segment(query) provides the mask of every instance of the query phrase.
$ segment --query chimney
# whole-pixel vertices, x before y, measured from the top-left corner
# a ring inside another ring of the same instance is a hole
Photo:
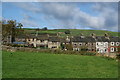
[[[91,34],[92,38],[95,38],[97,36],[95,35],[97,34],[93,33]]]
[[[104,35],[106,39],[109,39],[109,37],[108,33],[105,33]]]
[[[81,32],[80,36],[81,38],[85,38],[85,37]]]
[[[67,36],[66,41],[69,42],[70,42],[70,38]]]
[[[109,36],[108,33],[105,33],[104,36],[107,37]]]

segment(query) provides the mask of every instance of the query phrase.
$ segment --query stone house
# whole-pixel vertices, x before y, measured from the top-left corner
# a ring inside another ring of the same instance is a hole
[[[15,42],[26,42],[26,36],[24,35],[19,36],[15,37]]]
[[[71,37],[71,42],[73,47],[73,51],[81,51],[82,46],[86,45],[85,44],[85,37],[77,36],[72,38]]]
[[[51,49],[59,49],[61,46],[60,38],[58,37],[49,37],[48,44],[48,48]]]
[[[67,36],[66,38],[62,37],[58,37],[58,35],[56,34],[40,34],[38,35],[34,34],[30,34],[32,35],[24,36],[19,36],[15,38],[15,41],[18,42],[24,42],[28,43],[29,46],[34,47],[46,48],[53,49],[71,50],[76,51],[95,51],[99,53],[107,53],[112,52],[110,53],[116,52],[118,51],[118,47],[120,47],[120,39],[119,37],[115,37],[109,36],[106,34],[103,36],[97,36],[94,34],[89,35],[91,36],[85,36],[82,34],[79,36],[70,36],[72,37]]]
[[[30,35],[26,38],[26,42],[27,42],[29,47],[36,47],[36,36],[32,35]]]
[[[96,39],[97,40],[96,43],[96,52],[101,53],[108,53],[108,44],[110,41],[110,39],[105,37],[106,36],[97,36]]]
[[[67,36],[66,38],[60,38],[61,46],[62,50],[72,50],[71,39],[72,38]]]
[[[39,47],[46,48],[48,45],[48,36],[46,36],[42,35],[44,36],[40,35],[36,36],[32,35],[30,36],[28,36],[30,37],[25,40],[29,43],[28,44],[33,46],[34,47]]]
[[[73,51],[95,51],[95,46],[96,42],[94,37],[92,36],[77,36],[71,39],[71,40],[73,48]]]
[[[118,52],[118,48],[120,47],[120,38],[118,37],[110,37],[109,47],[108,51],[109,49],[109,52]]]
[[[105,33],[105,35],[103,36],[97,36],[96,39],[97,39],[96,46],[96,52],[101,53],[106,53],[113,52],[117,52],[118,50],[118,46],[120,46],[120,38],[119,37],[115,37],[109,36],[109,35]]]
[[[48,38],[49,40],[48,36],[37,36],[36,41],[36,45],[37,47],[46,48],[48,47]]]

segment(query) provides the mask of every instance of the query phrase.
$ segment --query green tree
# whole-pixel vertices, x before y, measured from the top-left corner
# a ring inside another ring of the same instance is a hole
[[[22,33],[22,35],[24,30],[22,29],[23,25],[21,23],[17,23],[16,20],[11,20],[5,21],[5,19],[2,23],[2,29],[3,41],[5,37],[6,38],[9,37],[12,43],[13,42],[15,41],[15,37],[16,37]]]
[[[47,27],[43,27],[45,28],[42,28],[42,30],[48,30]]]
[[[72,44],[65,44],[66,49],[69,50],[73,50]]]
[[[65,33],[66,34],[70,34],[70,30],[66,30]]]

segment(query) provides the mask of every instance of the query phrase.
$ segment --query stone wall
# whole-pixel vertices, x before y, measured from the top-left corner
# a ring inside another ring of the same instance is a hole
[[[79,51],[68,51],[70,50],[66,51],[60,50],[46,49],[33,48],[23,47],[17,47],[5,46],[6,45],[2,46],[2,50],[6,50],[12,52],[19,51],[32,52],[46,52],[50,53],[63,54],[81,54],[82,52],[81,51],[77,52]],[[103,53],[105,54],[96,53],[96,56],[103,56],[107,57],[116,58],[116,53]],[[85,52],[82,54],[87,53],[92,53],[90,52]],[[93,53],[94,53],[94,52],[93,51]]]

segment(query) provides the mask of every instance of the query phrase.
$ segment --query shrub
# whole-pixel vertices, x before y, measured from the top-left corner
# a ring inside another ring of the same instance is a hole
[[[81,51],[78,53],[82,55],[94,56],[97,54],[95,52],[91,52]]]
[[[65,33],[66,34],[70,34],[70,30],[66,30]]]
[[[120,53],[118,53],[117,55],[116,53],[116,58],[120,60]]]

